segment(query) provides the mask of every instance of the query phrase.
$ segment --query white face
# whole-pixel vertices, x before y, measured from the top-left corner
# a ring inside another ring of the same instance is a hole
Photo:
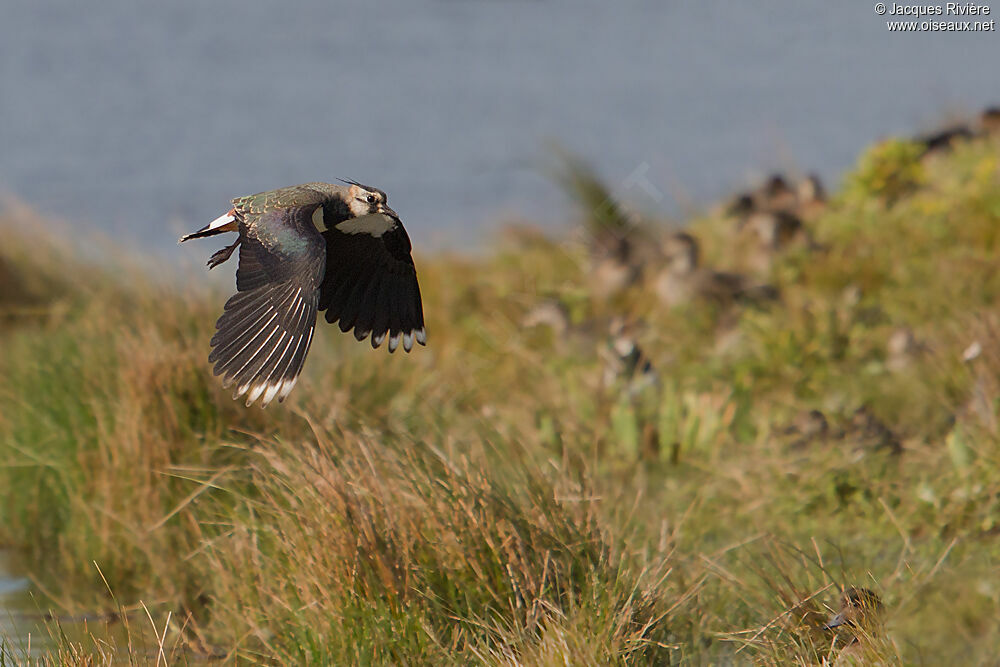
[[[385,194],[380,191],[367,189],[360,186],[352,184],[349,189],[349,200],[348,204],[352,214],[357,217],[386,212],[387,208]]]

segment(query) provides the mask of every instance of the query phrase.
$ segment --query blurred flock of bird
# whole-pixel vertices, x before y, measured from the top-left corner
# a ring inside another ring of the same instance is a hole
[[[827,191],[819,176],[810,172],[797,179],[785,173],[773,173],[755,188],[735,193],[715,211],[731,222],[726,256],[732,259],[732,266],[708,266],[703,259],[700,241],[690,232],[649,223],[598,179],[586,164],[566,155],[558,178],[579,204],[583,214],[579,241],[587,246],[589,290],[591,297],[612,305],[610,311],[630,289],[653,295],[660,307],[668,310],[694,303],[712,304],[720,313],[713,343],[720,352],[730,343],[741,308],[766,308],[782,299],[780,290],[766,281],[776,260],[793,249],[819,254],[831,248],[815,240],[810,223],[827,208]],[[527,329],[548,328],[557,336],[583,340],[597,347],[604,360],[603,385],[607,388],[624,386],[631,395],[659,383],[659,372],[641,346],[643,319],[621,311],[599,319],[574,320],[568,305],[556,297],[544,299],[528,310],[521,323]],[[844,428],[832,430],[825,415],[816,409],[800,413],[785,430],[799,446],[809,440],[849,436],[896,453],[902,451],[898,437],[862,406]],[[930,161],[952,150],[955,142],[1000,136],[1000,107],[987,107],[973,120],[915,136],[910,140],[919,148],[921,161]],[[886,361],[889,370],[901,370],[924,349],[910,327],[900,325],[887,340]],[[844,297],[856,303],[862,297],[856,288]],[[979,353],[974,344],[965,354],[970,359]]]

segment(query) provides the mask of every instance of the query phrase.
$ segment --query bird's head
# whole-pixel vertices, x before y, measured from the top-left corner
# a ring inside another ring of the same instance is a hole
[[[878,595],[869,589],[863,588],[851,587],[844,592],[841,598],[840,610],[823,625],[823,629],[830,630],[843,626],[847,626],[862,632],[871,632],[881,619],[882,603]]]
[[[676,275],[686,275],[695,271],[699,263],[699,248],[698,243],[694,237],[684,232],[679,232],[668,237],[663,241],[662,250],[668,269]]]
[[[395,211],[388,206],[386,193],[379,189],[352,181],[343,181],[348,184],[347,204],[351,214],[355,217],[359,217],[376,214],[386,215],[398,221],[398,216]]]

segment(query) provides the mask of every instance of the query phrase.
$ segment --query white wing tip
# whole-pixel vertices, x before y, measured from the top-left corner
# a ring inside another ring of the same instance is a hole
[[[254,385],[253,381],[239,386],[233,394],[233,400],[239,400],[242,395],[246,393],[246,407],[251,407],[259,398],[261,408],[266,408],[275,398],[281,403],[290,393],[298,381],[298,376],[280,381],[274,383],[267,382]]]
[[[426,345],[426,331],[422,328],[404,333],[401,332],[389,337],[388,346],[389,352],[392,353],[402,344],[403,349],[407,352],[411,351],[415,342],[423,346]],[[373,346],[378,348],[385,336],[384,333],[373,340]]]
[[[250,387],[250,384],[244,384],[237,387],[233,394],[233,400],[238,400],[243,394],[247,392]],[[232,384],[233,379],[231,377],[228,381],[228,385],[225,382],[223,385],[224,387]]]
[[[280,381],[276,383],[265,385],[266,389],[261,400],[261,408],[266,407],[278,394],[283,383]]]
[[[288,396],[297,382],[298,376],[296,376],[282,382],[281,387],[278,393],[278,401],[281,402]]]
[[[260,384],[253,387],[247,395],[246,406],[249,407],[262,395],[267,388],[267,384]]]

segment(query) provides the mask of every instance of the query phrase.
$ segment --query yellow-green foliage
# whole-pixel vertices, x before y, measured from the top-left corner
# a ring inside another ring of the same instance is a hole
[[[23,212],[10,212],[3,224],[0,355],[0,539],[25,554],[51,605],[78,610],[121,609],[134,629],[174,619],[164,641],[172,661],[212,654],[262,662],[567,664],[751,662],[818,665],[851,639],[819,629],[846,586],[876,589],[885,603],[885,634],[861,637],[864,650],[888,664],[990,662],[999,644],[1000,409],[1000,151],[983,139],[925,165],[905,142],[886,143],[864,156],[831,206],[808,223],[816,244],[779,255],[766,277],[782,291],[779,303],[729,308],[696,303],[666,311],[643,284],[610,304],[587,293],[585,250],[522,232],[482,259],[417,257],[428,322],[428,347],[389,357],[321,324],[303,379],[286,405],[246,410],[214,382],[206,359],[208,342],[224,296],[175,276],[82,257],[61,247]],[[660,380],[641,388],[603,380],[606,317],[627,315]],[[734,255],[731,221],[707,217],[690,223],[710,262],[725,268]],[[572,327],[564,333],[522,327],[523,316],[548,297],[565,303]],[[67,643],[63,655],[109,652],[107,645]],[[826,430],[809,431],[800,424],[810,409],[824,413]],[[903,329],[914,339],[902,353],[891,353],[888,342]]]
[[[890,139],[877,144],[869,149],[862,155],[856,170],[850,176],[846,185],[847,195],[855,197],[871,197],[875,200],[890,204],[920,187],[927,178],[921,158],[926,148],[918,142],[896,139]]]

